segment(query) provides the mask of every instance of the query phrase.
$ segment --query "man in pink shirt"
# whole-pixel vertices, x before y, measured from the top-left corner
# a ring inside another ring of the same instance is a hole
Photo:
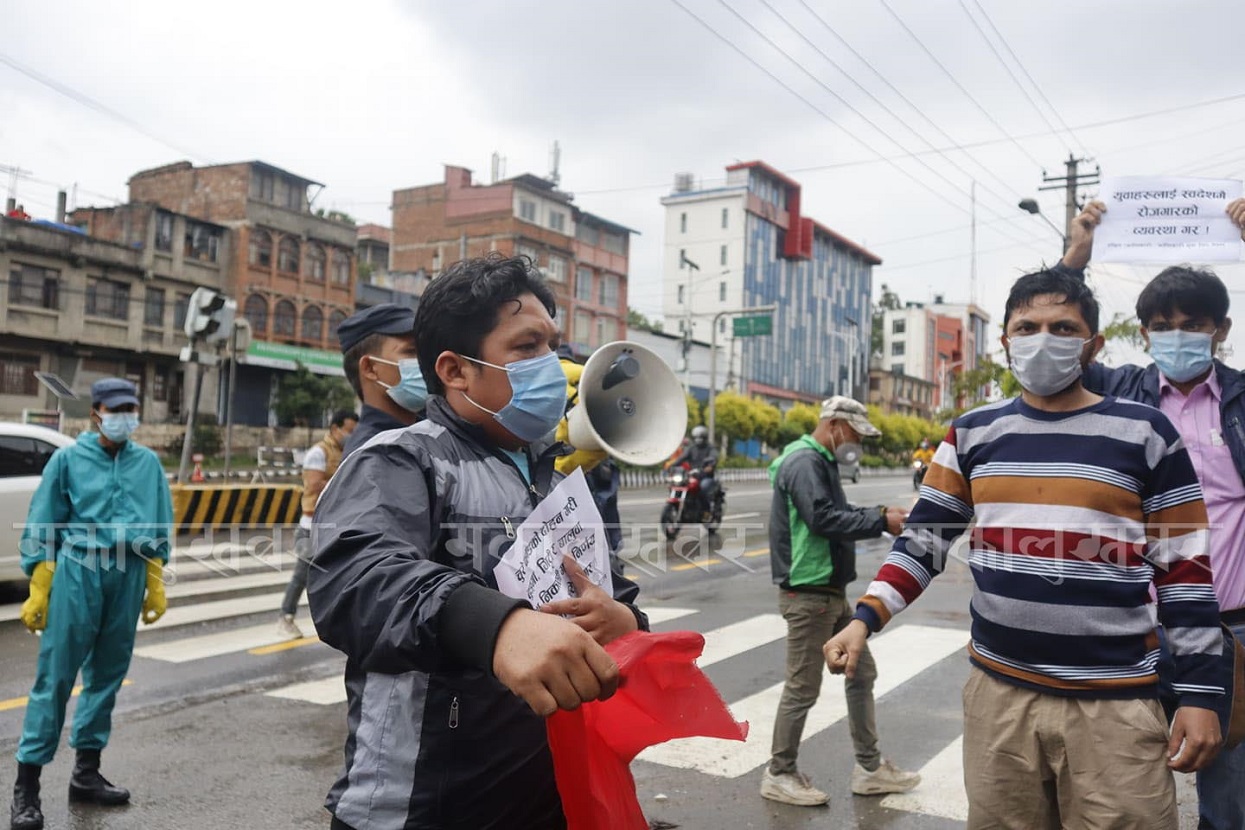
[[[1094,363],[1085,374],[1085,386],[1097,392],[1127,398],[1160,408],[1181,434],[1201,483],[1211,526],[1210,557],[1214,586],[1223,622],[1245,643],[1245,375],[1214,358],[1231,329],[1228,289],[1212,271],[1188,266],[1167,267],[1143,289],[1135,308],[1143,337],[1155,364],[1112,369]],[[1198,773],[1199,830],[1222,830],[1245,827],[1245,747],[1245,743],[1221,753],[1213,763]],[[1075,221],[1068,251],[1055,270],[1081,275],[1092,254],[1093,231],[1106,209],[1102,202],[1091,202]],[[1245,198],[1229,203],[1226,210],[1245,235]]]

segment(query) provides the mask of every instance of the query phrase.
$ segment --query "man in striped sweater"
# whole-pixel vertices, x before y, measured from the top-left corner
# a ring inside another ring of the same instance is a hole
[[[1096,301],[1088,286],[1066,274],[1044,271],[1022,277],[1013,287],[1005,309],[1003,343],[1023,391],[1021,397],[976,410],[957,419],[936,454],[906,527],[846,628],[825,644],[829,669],[853,675],[867,638],[912,602],[943,569],[952,543],[971,528],[969,561],[976,584],[972,601],[971,674],[964,692],[964,771],[970,809],[968,828],[1177,827],[1173,770],[1192,772],[1211,762],[1220,744],[1219,720],[1211,708],[1222,693],[1214,664],[1223,647],[1207,555],[1206,510],[1190,458],[1172,424],[1157,409],[1087,392],[1080,376],[1102,346]],[[1180,707],[1169,733],[1156,695],[1157,620],[1166,627],[1175,659]],[[1156,588],[1158,620],[1149,589]]]

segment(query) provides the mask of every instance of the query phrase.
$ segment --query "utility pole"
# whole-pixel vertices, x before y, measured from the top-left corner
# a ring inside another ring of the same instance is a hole
[[[1066,189],[1066,210],[1064,236],[1064,253],[1069,245],[1074,220],[1080,208],[1077,196],[1078,187],[1095,185],[1100,182],[1100,167],[1096,165],[1093,173],[1079,173],[1078,168],[1081,163],[1088,163],[1089,159],[1079,159],[1070,154],[1065,163],[1066,173],[1064,177],[1047,176],[1043,170],[1043,181],[1053,183],[1037,189],[1044,190]]]
[[[717,334],[720,320],[725,317],[732,317],[738,315],[764,313],[772,314],[776,309],[777,305],[768,305],[749,308],[720,311],[712,318],[709,391],[709,406],[707,416],[710,445],[716,445],[716,436],[715,432],[716,422],[717,366]],[[733,355],[734,336],[731,341]]]
[[[971,184],[970,192],[971,208],[970,267],[970,305],[975,305],[977,288],[977,245],[976,194],[976,183],[975,178]]]
[[[690,392],[690,354],[693,337],[693,326],[692,303],[693,280],[692,271],[699,272],[700,266],[686,257],[685,252],[680,251],[680,266],[685,267],[688,273],[685,291],[684,335],[682,344],[683,358],[684,382],[686,391]]]

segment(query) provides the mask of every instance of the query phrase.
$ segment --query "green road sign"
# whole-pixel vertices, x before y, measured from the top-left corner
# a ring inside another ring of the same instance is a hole
[[[756,316],[739,317],[733,318],[733,333],[736,337],[759,336],[767,336],[772,335],[773,329],[772,315],[754,315]]]

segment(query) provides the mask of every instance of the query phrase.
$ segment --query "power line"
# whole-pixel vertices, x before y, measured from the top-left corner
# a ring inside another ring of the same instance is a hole
[[[52,78],[27,67],[4,53],[0,53],[0,62],[37,82],[86,107],[111,118],[127,126],[146,137],[171,149],[182,155],[205,162],[211,163],[207,157],[182,147],[159,136],[131,118],[68,86]]]
[[[896,112],[864,86],[828,54],[810,39],[767,0],[759,1],[841,74],[926,146],[932,149],[935,145],[913,127],[905,122]],[[979,167],[1007,190],[1011,186],[994,172],[978,162],[966,153],[971,162]],[[1014,197],[1004,196],[982,184],[982,190],[1014,209]],[[954,144],[954,140],[928,117],[905,98],[905,102],[911,106],[947,140]],[[946,153],[938,153],[942,158],[964,176],[971,178],[976,178],[958,164]],[[823,19],[822,24],[837,38],[837,34]],[[865,61],[872,71],[880,77],[880,73]]]
[[[1062,117],[1057,109],[1043,91],[1040,86],[1028,71],[1023,63],[978,0],[971,0],[1002,45],[1011,56],[1020,70],[1029,81],[1039,96],[1043,100],[1075,144],[1080,145],[1082,150],[1085,151],[1085,146],[1072,131]],[[968,14],[968,9],[964,7],[965,13]],[[963,0],[960,1],[963,8]]]
[[[921,49],[939,68],[943,73],[996,128],[1007,139],[1018,149],[1036,166],[1041,168],[1042,164],[1026,149],[990,114],[937,57],[933,53],[916,34],[891,7],[886,0],[879,0],[879,2]]]

